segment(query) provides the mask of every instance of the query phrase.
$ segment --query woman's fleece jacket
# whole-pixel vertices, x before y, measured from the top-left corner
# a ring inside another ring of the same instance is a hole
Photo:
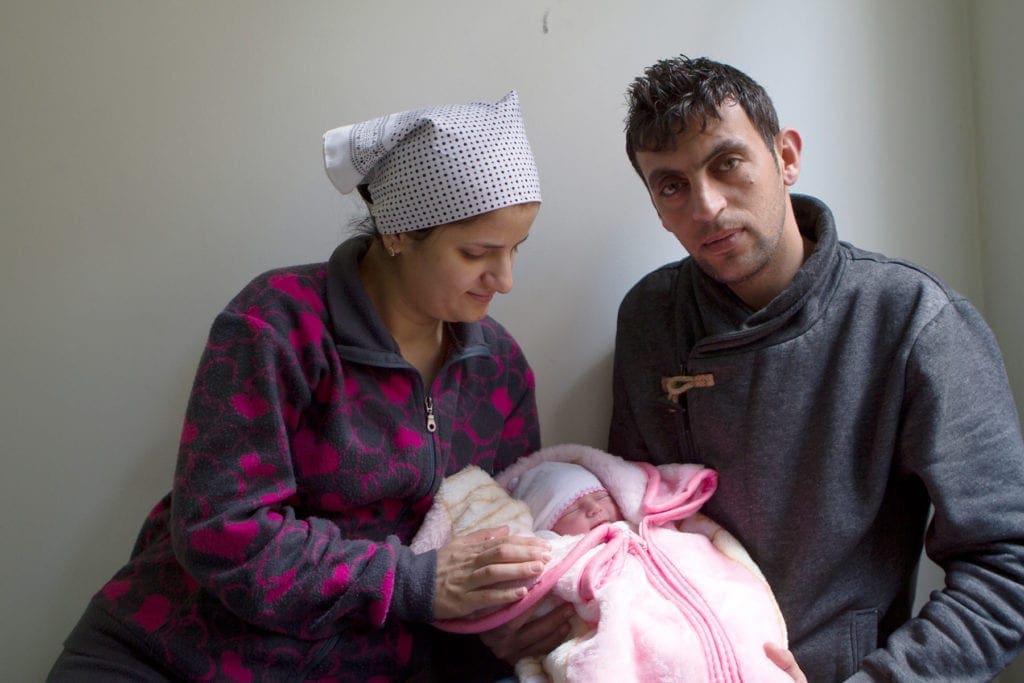
[[[711,280],[689,259],[660,268],[643,279],[626,297],[619,311],[610,451],[630,460],[701,463],[718,471],[720,485],[704,511],[740,540],[771,584],[787,622],[792,649],[810,681],[835,681],[856,674],[859,680],[989,681],[1013,659],[1024,638],[1024,454],[1018,417],[996,341],[977,311],[962,297],[916,266],[839,243],[831,212],[816,199],[794,195],[793,204],[800,230],[817,245],[788,288],[762,310],[753,313],[726,287]],[[945,588],[933,594],[915,619],[911,611],[922,538],[929,556],[945,570]]]
[[[249,284],[216,319],[200,364],[185,418],[173,491],[154,508],[143,526],[129,563],[95,596],[90,609],[106,612],[122,636],[184,679],[257,681],[402,679],[422,670],[430,653],[428,627],[414,624],[431,620],[436,553],[414,554],[407,548],[443,478],[473,464],[493,474],[540,446],[533,375],[518,345],[495,320],[451,325],[457,343],[431,386],[425,387],[418,372],[406,362],[370,304],[358,278],[358,260],[370,244],[367,238],[354,238],[340,245],[328,263],[271,271]]]

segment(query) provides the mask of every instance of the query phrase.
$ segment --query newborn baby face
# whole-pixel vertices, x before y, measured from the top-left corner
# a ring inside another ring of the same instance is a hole
[[[552,531],[562,535],[576,535],[583,534],[602,523],[622,520],[622,516],[614,500],[606,490],[600,490],[579,497],[565,510],[552,527]]]

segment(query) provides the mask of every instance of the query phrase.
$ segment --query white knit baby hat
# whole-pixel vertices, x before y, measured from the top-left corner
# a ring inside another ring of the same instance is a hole
[[[550,461],[538,464],[521,475],[512,492],[513,497],[525,502],[534,517],[534,530],[550,530],[562,514],[571,504],[584,495],[605,489],[599,479],[583,466],[571,463]]]
[[[331,130],[324,134],[324,158],[328,178],[341,193],[347,194],[360,185],[367,185],[370,198],[369,209],[381,234],[393,234],[450,223],[515,204],[541,201],[538,172],[525,132],[516,91],[511,91],[497,102],[439,106],[401,112]]]

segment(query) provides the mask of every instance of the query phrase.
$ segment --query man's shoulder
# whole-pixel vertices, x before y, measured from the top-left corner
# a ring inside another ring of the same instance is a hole
[[[840,250],[848,264],[851,282],[859,289],[871,289],[889,298],[900,299],[909,296],[917,298],[924,296],[946,303],[965,299],[962,295],[954,290],[938,276],[927,269],[907,259],[889,256],[861,248],[845,242],[840,242]]]
[[[680,277],[685,276],[691,266],[691,259],[687,257],[681,260],[665,264],[645,275],[628,290],[622,302],[622,308],[626,309],[640,307],[661,302],[675,290]]]

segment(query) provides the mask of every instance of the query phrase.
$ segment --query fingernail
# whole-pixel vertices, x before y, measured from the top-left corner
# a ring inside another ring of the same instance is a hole
[[[533,562],[530,569],[532,573],[537,574],[541,573],[543,570],[543,564],[538,562]]]
[[[549,552],[544,552],[541,557],[542,561],[546,563],[552,559],[552,554]]]

